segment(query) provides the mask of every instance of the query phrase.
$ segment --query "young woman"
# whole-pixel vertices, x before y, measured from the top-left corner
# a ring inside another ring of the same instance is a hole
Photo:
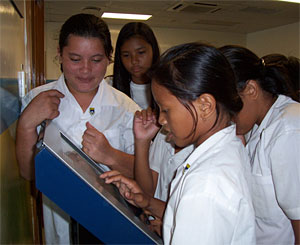
[[[63,73],[57,81],[38,87],[30,91],[23,101],[23,107],[26,107],[19,119],[17,127],[16,152],[21,174],[26,179],[34,179],[34,161],[35,146],[38,136],[38,127],[44,120],[51,120],[67,135],[96,161],[108,165],[107,169],[115,169],[128,176],[132,176],[134,159],[133,155],[134,149],[134,140],[132,128],[134,112],[140,108],[124,94],[108,85],[103,79],[110,61],[113,49],[111,43],[110,33],[107,24],[101,19],[93,15],[85,14],[78,14],[69,18],[62,26],[59,38],[59,56]],[[44,196],[44,223],[46,242],[53,244],[70,244],[68,216],[58,207]]]
[[[246,141],[246,147],[250,157],[252,177],[252,195],[256,218],[256,235],[258,244],[298,244],[300,240],[300,194],[298,186],[300,185],[300,157],[299,153],[300,131],[300,104],[290,98],[294,92],[289,83],[289,76],[282,67],[277,64],[260,59],[252,52],[245,48],[237,46],[225,46],[220,49],[230,62],[235,74],[237,87],[244,104],[243,108],[236,118],[237,134],[247,134]]]
[[[125,198],[134,204],[151,212],[158,217],[163,218],[163,239],[165,244],[255,244],[255,235],[254,214],[251,198],[246,180],[247,167],[249,163],[247,153],[241,141],[237,138],[235,125],[231,121],[232,117],[242,109],[242,102],[237,93],[234,82],[234,76],[230,66],[226,59],[216,48],[198,43],[190,43],[177,46],[168,50],[161,58],[152,75],[152,90],[154,98],[159,107],[160,112],[158,121],[168,133],[168,138],[173,140],[178,147],[184,147],[193,143],[195,149],[187,159],[178,168],[175,178],[171,184],[170,194],[166,209],[162,202],[144,193],[135,182],[121,175],[115,175],[108,172],[101,176],[108,183],[115,183]]]
[[[140,22],[130,22],[123,26],[118,36],[116,46],[113,73],[113,87],[123,92],[133,99],[142,109],[146,109],[152,104],[151,97],[150,79],[146,75],[147,72],[152,65],[156,63],[159,57],[159,47],[155,36],[151,28],[147,24]]]

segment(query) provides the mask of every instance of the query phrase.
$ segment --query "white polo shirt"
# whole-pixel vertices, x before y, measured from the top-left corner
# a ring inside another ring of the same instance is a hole
[[[158,180],[155,192],[154,197],[163,201],[166,201],[168,197],[170,184],[175,174],[177,167],[182,164],[194,149],[193,145],[186,147],[180,151],[175,154],[175,149],[174,145],[166,141],[166,134],[162,133],[161,129],[156,136],[153,143],[151,144],[149,152],[149,164],[151,169],[158,173]]]
[[[252,183],[253,195],[253,203],[256,215],[256,231],[258,244],[294,244],[294,234],[290,220],[300,220],[300,122],[300,104],[285,96],[280,95],[267,113],[259,127],[256,126],[249,135],[250,138],[247,147],[251,161]]]
[[[252,202],[246,179],[247,169],[247,165],[249,168],[249,159],[245,148],[239,138],[236,137],[236,131],[235,124],[216,133],[196,148],[188,158],[177,170],[176,176],[171,185],[170,196],[165,213],[163,221],[163,236],[164,244],[235,244],[255,244],[255,230],[254,211],[252,206]]]
[[[108,85],[104,79],[99,86],[98,91],[87,110],[83,112],[80,106],[65,84],[63,74],[58,80],[42,86],[37,87],[30,91],[23,100],[22,107],[26,107],[31,100],[42,91],[46,91],[52,89],[56,89],[65,95],[61,100],[59,107],[60,115],[53,120],[63,132],[67,135],[79,146],[81,146],[82,136],[86,128],[86,122],[90,122],[94,127],[105,135],[112,147],[130,154],[134,153],[133,119],[135,111],[141,108],[127,96],[119,91]],[[69,216],[62,210],[45,196],[43,196],[44,225],[45,229],[46,244],[70,244],[69,231]]]

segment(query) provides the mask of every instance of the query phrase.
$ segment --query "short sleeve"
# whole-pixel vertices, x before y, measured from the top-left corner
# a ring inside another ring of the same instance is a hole
[[[289,219],[296,220],[300,220],[300,192],[299,188],[300,184],[300,130],[294,130],[285,133],[273,140],[272,151],[271,149],[270,156],[271,168],[275,190],[276,195],[279,205],[283,210]]]

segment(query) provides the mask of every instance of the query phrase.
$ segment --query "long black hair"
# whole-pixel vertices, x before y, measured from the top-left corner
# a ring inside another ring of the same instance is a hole
[[[114,63],[113,72],[113,87],[123,92],[131,98],[130,92],[130,88],[131,74],[127,71],[122,62],[121,57],[121,47],[124,43],[126,41],[133,37],[137,37],[141,38],[151,45],[153,54],[152,64],[155,64],[159,58],[160,53],[158,43],[156,38],[151,28],[147,24],[140,22],[130,22],[123,26],[118,36],[115,51]]]
[[[208,45],[195,42],[176,46],[168,50],[162,55],[158,64],[150,72],[153,80],[170,91],[178,99],[181,104],[185,106],[192,116],[194,121],[194,126],[191,134],[194,134],[198,122],[198,118],[192,103],[200,96],[205,93],[211,94],[215,98],[216,102],[217,118],[213,127],[216,125],[221,115],[229,114],[231,118],[237,114],[242,109],[243,103],[238,95],[234,80],[234,74],[227,60],[217,48]]]
[[[272,62],[270,57],[260,58],[254,53],[247,48],[235,45],[226,45],[219,49],[224,55],[227,59],[231,65],[235,74],[236,80],[236,85],[238,90],[241,91],[245,88],[246,85],[249,80],[253,80],[257,81],[259,85],[262,89],[270,94],[275,97],[281,94],[288,96],[295,99],[295,92],[293,89],[291,81],[285,67],[276,62]]]

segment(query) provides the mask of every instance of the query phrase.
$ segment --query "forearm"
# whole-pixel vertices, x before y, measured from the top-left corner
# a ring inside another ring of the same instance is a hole
[[[26,127],[22,121],[21,117],[17,124],[16,135],[16,156],[21,176],[28,180],[33,180],[34,178],[34,159],[36,148],[36,143],[38,138],[38,134],[37,133],[36,128],[26,128]]]
[[[164,202],[158,199],[154,198],[150,198],[149,203],[149,205],[145,208],[144,209],[150,212],[155,216],[161,219],[162,219],[165,211],[166,206],[166,202]]]
[[[294,231],[295,239],[295,244],[300,244],[300,220],[292,220],[291,223],[292,221],[292,226]]]
[[[134,160],[134,155],[128,154],[124,152],[118,150],[114,148],[111,148],[111,150],[107,157],[106,156],[106,160],[103,162],[102,163],[108,166],[113,170],[116,170],[120,172],[121,174],[130,178],[133,178]]]
[[[149,153],[150,141],[141,141],[135,140],[135,151],[134,172],[134,177],[136,181],[143,190],[146,193],[151,196],[153,196],[155,191],[155,184],[153,178],[152,171],[149,166]]]

